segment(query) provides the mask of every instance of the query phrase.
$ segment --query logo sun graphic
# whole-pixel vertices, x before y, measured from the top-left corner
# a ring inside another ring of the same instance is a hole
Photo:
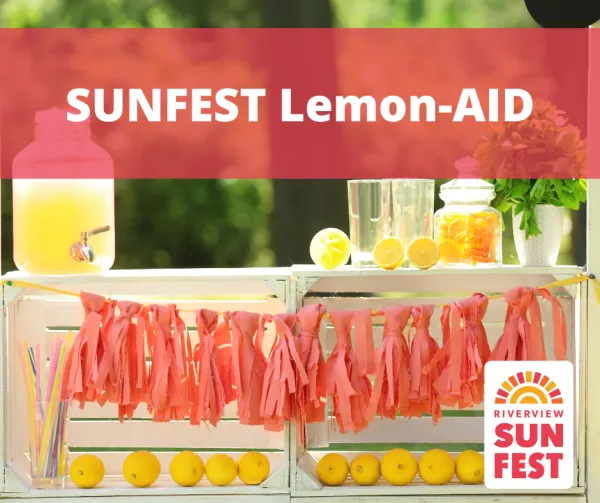
[[[561,391],[549,377],[537,372],[525,371],[527,372],[520,372],[508,378],[501,386],[496,393],[495,404],[512,404],[533,405],[562,404],[563,402]]]

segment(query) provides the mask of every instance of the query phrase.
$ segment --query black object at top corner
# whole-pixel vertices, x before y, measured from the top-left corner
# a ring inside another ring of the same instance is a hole
[[[600,20],[600,0],[524,0],[527,8],[533,19],[541,26],[545,28],[586,28]]]

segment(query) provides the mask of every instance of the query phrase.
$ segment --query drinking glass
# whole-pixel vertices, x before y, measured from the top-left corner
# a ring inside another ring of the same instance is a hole
[[[391,188],[389,180],[352,180],[348,181],[348,195],[350,230],[350,238],[352,245],[351,262],[353,267],[375,267],[372,256],[372,252],[375,245],[384,236],[391,235]]]
[[[433,226],[435,181],[426,179],[391,180],[392,192],[393,234],[406,245],[419,236],[433,238]]]
[[[66,483],[68,450],[67,445],[66,432],[68,409],[68,402],[60,400],[50,401],[44,400],[36,403],[36,410],[29,413],[35,417],[29,419],[32,430],[29,436],[31,472],[31,486],[35,489],[57,489],[64,488]]]
[[[67,475],[67,433],[69,402],[61,398],[62,384],[66,366],[65,362],[69,349],[69,344],[59,337],[48,342],[30,345],[27,341],[18,340],[15,349],[21,366],[24,387],[21,399],[27,403],[27,415],[17,427],[27,432],[29,451],[25,453],[29,457],[30,469],[31,487],[35,489],[52,489],[65,487]],[[51,351],[45,351],[48,345]]]

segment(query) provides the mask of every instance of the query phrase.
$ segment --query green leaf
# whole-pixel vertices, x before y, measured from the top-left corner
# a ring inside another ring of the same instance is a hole
[[[530,192],[530,198],[533,202],[538,203],[542,200],[545,192],[545,181],[542,179],[536,180]]]
[[[555,197],[549,196],[547,196],[544,201],[547,204],[551,204],[558,207],[563,207],[564,205],[561,200],[560,200]]]
[[[513,183],[512,188],[510,192],[510,196],[513,200],[517,200],[521,198],[529,191],[530,187],[530,180],[514,180]]]
[[[563,187],[562,180],[552,180],[553,187],[559,199],[561,198],[563,190]]]
[[[507,211],[512,207],[511,203],[505,200],[506,199],[502,199],[498,202],[497,202],[495,206],[497,210],[501,212],[501,213],[505,213]]]
[[[521,202],[515,206],[514,209],[514,214],[517,215],[518,215],[524,211],[525,207],[525,202]]]
[[[587,191],[578,183],[574,185],[574,194],[576,198],[577,198],[579,202],[585,202],[586,200],[587,195]]]
[[[570,192],[563,192],[563,194],[561,198],[561,200],[566,208],[573,210],[578,210],[579,208],[579,201],[575,194],[574,194]]]

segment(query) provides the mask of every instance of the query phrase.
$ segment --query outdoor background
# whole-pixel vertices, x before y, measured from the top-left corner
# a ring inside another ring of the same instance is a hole
[[[308,248],[312,236],[323,227],[337,227],[348,232],[346,181],[304,181],[146,180],[148,181],[116,181],[116,227],[117,247],[115,268],[226,267],[287,265],[310,262]],[[13,28],[30,27],[330,27],[535,27],[522,0],[157,0],[0,0],[0,26]],[[585,258],[584,209],[565,223],[565,237],[559,262],[583,265]],[[12,260],[12,235],[11,182],[4,180],[2,184],[2,272],[16,269]],[[508,217],[503,246],[506,263],[517,263]]]

